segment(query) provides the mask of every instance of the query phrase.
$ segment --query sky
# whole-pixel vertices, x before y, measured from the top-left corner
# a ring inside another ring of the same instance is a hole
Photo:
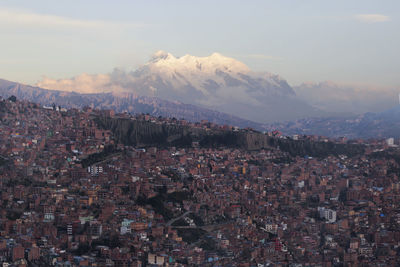
[[[294,85],[309,81],[319,82],[327,80],[345,83],[389,87],[400,87],[400,33],[400,0],[344,0],[326,1],[320,0],[208,1],[172,0],[168,1],[98,0],[56,0],[2,0],[0,4],[0,78],[30,84],[34,84],[46,77],[57,79],[73,77],[82,73],[110,73],[115,67],[132,70],[147,62],[154,51],[163,50],[178,56],[189,54],[197,56],[206,56],[215,52],[238,59],[256,71],[266,71],[278,74]]]

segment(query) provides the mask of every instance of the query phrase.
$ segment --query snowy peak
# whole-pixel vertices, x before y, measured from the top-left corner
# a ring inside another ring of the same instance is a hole
[[[250,72],[250,69],[243,63],[232,58],[224,56],[219,53],[214,53],[209,56],[203,57],[198,57],[190,55],[185,55],[181,57],[176,57],[171,54],[161,50],[153,54],[150,61],[145,66],[164,68],[162,69],[169,68],[174,70],[183,70],[193,72],[202,72],[215,73],[216,70],[227,71],[235,73],[239,72],[244,73]]]
[[[219,53],[214,53],[209,56],[203,57],[198,57],[190,55],[185,55],[180,57],[176,57],[169,53],[163,51],[159,51],[152,55],[151,60],[131,74],[133,87],[139,95],[146,95],[155,96],[171,100],[178,100],[185,103],[190,103],[202,105],[213,108],[223,103],[227,105],[238,102],[261,106],[273,96],[295,96],[294,92],[287,82],[276,75],[268,73],[259,73],[253,72],[244,63],[229,57],[224,56]]]
[[[162,50],[160,50],[156,52],[152,55],[151,60],[152,62],[156,62],[161,60],[165,60],[169,58],[174,58],[175,60],[175,57],[173,55]]]

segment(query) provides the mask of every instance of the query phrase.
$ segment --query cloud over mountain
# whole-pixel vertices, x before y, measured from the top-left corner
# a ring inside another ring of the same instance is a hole
[[[85,93],[93,93],[106,92],[119,91],[123,89],[115,85],[111,81],[111,76],[107,74],[99,74],[91,75],[84,73],[70,79],[60,79],[56,80],[45,77],[44,79],[36,84],[39,87],[50,89],[54,89],[62,91],[74,92]]]
[[[335,112],[354,113],[358,114],[366,112],[377,112],[382,111],[398,103],[398,94],[400,90],[393,88],[380,88],[368,86],[363,86],[339,84],[328,81],[317,83],[304,83],[298,86],[294,87],[294,89],[298,97],[310,104],[322,110],[329,112]]]

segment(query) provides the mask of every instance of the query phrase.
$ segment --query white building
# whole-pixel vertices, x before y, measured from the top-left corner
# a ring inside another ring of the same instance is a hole
[[[326,220],[330,223],[336,222],[336,215],[337,215],[336,211],[329,209],[327,209],[323,207],[318,207],[318,211],[320,216],[320,218],[322,218]]]
[[[278,225],[274,223],[266,223],[265,226],[265,231],[273,234],[276,234],[278,229]]]
[[[100,172],[101,174],[103,171],[103,167],[101,166],[89,166],[88,169],[88,173],[90,173],[92,177],[93,176],[98,176]]]
[[[388,146],[394,146],[394,138],[392,137],[387,139],[386,138],[386,142]]]
[[[153,253],[149,253],[148,256],[148,260],[147,260],[150,265],[156,265],[163,266],[165,261],[165,258],[163,256],[154,254]]]
[[[125,218],[122,222],[121,224],[120,233],[122,235],[129,233],[131,233],[131,223],[135,221],[134,220],[130,220]]]

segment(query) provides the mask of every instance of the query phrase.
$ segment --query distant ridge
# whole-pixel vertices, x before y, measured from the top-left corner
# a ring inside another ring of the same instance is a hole
[[[14,95],[19,99],[25,100],[48,105],[54,104],[70,108],[81,108],[85,106],[101,109],[111,109],[117,112],[127,112],[132,114],[143,113],[148,113],[154,116],[174,117],[178,119],[184,118],[189,121],[195,122],[203,120],[223,125],[226,124],[241,127],[251,127],[257,129],[263,129],[263,125],[255,122],[224,113],[196,106],[175,101],[174,102],[160,99],[156,97],[141,96],[131,93],[106,93],[84,94],[54,90],[49,90],[0,79],[0,95],[4,98]]]
[[[331,137],[346,137],[352,139],[362,138],[365,139],[379,139],[392,137],[396,138],[400,138],[400,105],[397,105],[383,112],[375,113],[366,113],[361,115],[349,117],[311,118],[288,122],[271,124],[266,128],[271,129],[279,129],[285,134],[289,135],[296,134],[315,135]]]

